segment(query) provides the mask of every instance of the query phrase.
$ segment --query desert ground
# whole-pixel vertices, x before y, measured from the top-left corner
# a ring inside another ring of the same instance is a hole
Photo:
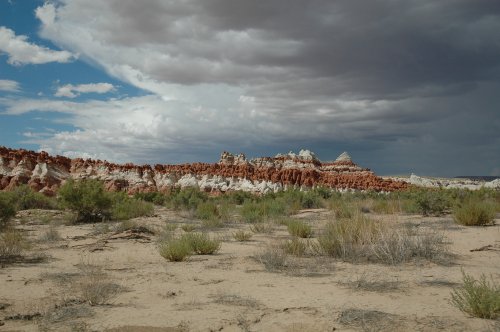
[[[400,225],[406,224],[418,229],[429,229],[444,236],[449,253],[440,263],[420,260],[394,265],[367,263],[349,263],[329,257],[307,253],[300,257],[288,256],[286,263],[275,269],[264,264],[261,258],[263,251],[281,241],[292,238],[284,225],[270,223],[268,228],[254,234],[249,241],[239,242],[233,237],[234,231],[243,230],[251,233],[250,225],[236,220],[228,222],[223,227],[208,230],[211,235],[222,240],[220,251],[213,255],[194,255],[182,262],[170,262],[159,255],[158,240],[165,228],[177,235],[184,233],[183,226],[201,227],[201,222],[188,213],[156,206],[154,216],[135,218],[126,224],[117,222],[68,225],[63,211],[39,210],[20,211],[12,221],[16,228],[26,234],[31,243],[20,260],[1,264],[0,272],[0,330],[5,331],[500,331],[500,321],[469,317],[450,303],[452,289],[462,284],[462,271],[477,278],[483,274],[495,280],[500,280],[500,220],[497,215],[495,227],[466,227],[455,224],[450,215],[438,217],[398,214],[385,215],[366,213],[372,218]],[[331,211],[326,209],[301,210],[293,217],[310,224],[315,232],[313,239],[300,239],[311,242],[325,223],[335,219]],[[96,291],[92,286],[101,287],[95,299],[81,295],[84,288]]]

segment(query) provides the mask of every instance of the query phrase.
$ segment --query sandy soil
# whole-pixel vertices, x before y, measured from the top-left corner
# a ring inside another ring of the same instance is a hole
[[[328,258],[313,256],[296,259],[289,269],[279,272],[268,272],[255,256],[268,245],[290,237],[285,227],[276,225],[269,234],[254,234],[250,242],[236,242],[231,234],[238,229],[248,230],[248,225],[236,222],[210,232],[224,238],[219,254],[205,256],[195,255],[185,262],[168,262],[158,254],[157,235],[105,232],[100,224],[65,225],[58,221],[63,217],[59,211],[21,211],[16,218],[16,228],[25,231],[32,243],[24,259],[0,267],[0,331],[277,331],[500,331],[500,322],[469,317],[450,304],[450,292],[462,282],[462,270],[478,278],[482,273],[500,280],[500,219],[491,227],[465,227],[454,225],[451,217],[389,216],[371,215],[375,218],[387,218],[397,223],[408,222],[443,232],[455,257],[446,264],[438,264],[422,261],[393,266],[374,264],[350,264]],[[79,300],[78,286],[93,267],[97,276],[104,278],[116,287],[116,295],[100,306]],[[155,216],[134,220],[153,229],[169,224],[201,224],[188,216],[158,207]],[[328,210],[306,210],[294,216],[307,221],[316,229],[332,217]],[[41,236],[49,229],[48,219],[61,236],[62,240],[40,241]],[[470,251],[489,245],[488,250]],[[178,227],[177,234],[184,232]]]

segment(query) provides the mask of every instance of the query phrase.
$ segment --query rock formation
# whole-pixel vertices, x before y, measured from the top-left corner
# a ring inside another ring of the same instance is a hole
[[[240,190],[258,193],[274,192],[289,188],[308,189],[317,186],[323,186],[342,191],[353,189],[358,190],[393,191],[407,188],[409,184],[400,181],[378,177],[369,169],[358,167],[344,151],[335,161],[322,163],[313,152],[302,150],[298,153],[279,154],[274,157],[266,157],[247,160],[244,154],[234,155],[227,152],[223,152],[218,163],[199,163],[172,165],[153,165],[114,164],[106,161],[76,158],[72,159],[60,156],[50,156],[45,152],[36,152],[24,150],[16,150],[0,147],[0,190],[8,190],[20,184],[26,184],[35,190],[52,196],[67,178],[79,179],[92,178],[103,180],[108,190],[117,191],[125,191],[129,193],[155,191],[167,191],[173,187],[181,187],[196,186],[207,192],[221,192]]]
[[[475,180],[463,178],[440,178],[426,177],[418,176],[412,173],[409,177],[390,177],[390,179],[397,181],[405,182],[412,185],[419,187],[431,188],[454,189],[459,189],[478,190],[484,187],[485,188],[500,190],[500,179],[495,179],[491,181],[487,182],[480,180]]]

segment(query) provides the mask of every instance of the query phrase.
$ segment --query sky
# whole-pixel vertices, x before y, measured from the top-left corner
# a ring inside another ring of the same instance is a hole
[[[143,164],[172,164],[190,162],[216,162],[221,152],[245,153],[247,157],[272,156],[278,153],[310,149],[323,161],[334,159],[346,150],[356,163],[383,175],[411,174],[435,176],[486,175],[500,176],[500,0],[375,0],[371,1],[329,0],[273,0],[259,1],[237,0],[52,0],[0,0],[0,146],[48,151],[52,154]]]

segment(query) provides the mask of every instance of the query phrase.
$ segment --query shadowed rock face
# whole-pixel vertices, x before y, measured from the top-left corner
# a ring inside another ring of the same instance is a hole
[[[125,191],[129,193],[155,191],[166,191],[173,187],[181,187],[196,186],[208,192],[223,192],[235,190],[263,193],[291,188],[305,189],[320,186],[341,190],[355,189],[360,190],[391,191],[405,189],[409,186],[405,182],[379,178],[368,169],[357,166],[345,152],[336,161],[323,163],[310,151],[302,150],[297,154],[291,152],[287,154],[280,154],[274,157],[266,157],[247,160],[244,154],[234,155],[224,151],[218,163],[198,163],[174,165],[154,165],[114,164],[106,161],[76,158],[72,159],[60,156],[50,156],[45,152],[36,152],[24,150],[16,150],[0,147],[0,190],[8,190],[20,184],[27,184],[35,190],[52,196],[67,178],[80,179],[91,178],[103,180],[107,189],[113,191]]]

